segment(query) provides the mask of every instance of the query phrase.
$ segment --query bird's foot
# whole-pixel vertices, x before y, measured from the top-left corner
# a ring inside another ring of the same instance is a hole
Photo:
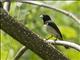
[[[52,35],[45,40],[48,40],[54,36]]]

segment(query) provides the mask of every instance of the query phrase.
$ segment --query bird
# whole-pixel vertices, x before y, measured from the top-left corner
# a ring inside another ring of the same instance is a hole
[[[51,19],[49,15],[43,14],[45,15],[40,15],[41,19],[42,18],[44,25],[45,26],[47,31],[47,32],[52,36],[47,39],[54,37],[53,36],[57,39],[54,40],[60,39],[61,40],[63,40],[62,34],[61,33],[58,27]],[[68,48],[68,46],[65,46],[65,48]]]

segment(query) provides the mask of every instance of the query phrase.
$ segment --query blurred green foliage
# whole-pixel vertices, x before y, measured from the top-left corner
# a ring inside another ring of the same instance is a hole
[[[77,24],[74,20],[73,21],[70,17],[66,16],[63,14],[47,8],[41,7],[38,6],[25,3],[18,3],[12,2],[11,5],[9,13],[12,17],[16,19],[19,23],[23,24],[31,30],[42,38],[45,38],[50,35],[45,31],[45,30],[43,26],[43,22],[41,18],[40,17],[41,14],[47,14],[51,16],[52,20],[53,21],[57,24],[60,29],[61,32],[63,36],[64,40],[71,41],[75,43],[80,44],[80,29],[79,24]],[[1,60],[13,60],[14,57],[18,51],[22,46],[21,44],[16,41],[10,36],[4,32],[2,31],[0,31],[1,33],[1,38],[0,36],[1,42],[1,49],[0,47],[1,53]],[[70,12],[77,16],[79,19],[80,17],[80,1],[71,1],[73,2],[67,1],[39,1],[37,2],[41,2],[45,4],[48,4],[57,8],[60,8]],[[64,54],[65,55],[70,59],[73,60],[79,60],[80,58],[80,52],[76,51],[77,50],[71,49],[71,48],[67,50],[62,47],[61,46],[62,51]],[[31,51],[29,50],[19,59],[22,60],[42,60],[41,58]]]

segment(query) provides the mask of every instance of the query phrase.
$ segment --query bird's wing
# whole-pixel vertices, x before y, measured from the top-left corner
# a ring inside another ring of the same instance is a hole
[[[59,29],[55,23],[53,22],[49,22],[48,25],[54,28],[56,32],[57,32],[59,36],[56,37],[60,39],[63,40],[62,35]]]

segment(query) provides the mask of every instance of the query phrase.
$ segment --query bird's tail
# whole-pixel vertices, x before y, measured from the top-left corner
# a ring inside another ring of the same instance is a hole
[[[69,46],[65,45],[63,46],[67,49],[69,49]],[[60,40],[63,40],[63,38],[60,38]]]
[[[67,49],[69,49],[69,46],[65,46],[67,45],[63,46]]]

